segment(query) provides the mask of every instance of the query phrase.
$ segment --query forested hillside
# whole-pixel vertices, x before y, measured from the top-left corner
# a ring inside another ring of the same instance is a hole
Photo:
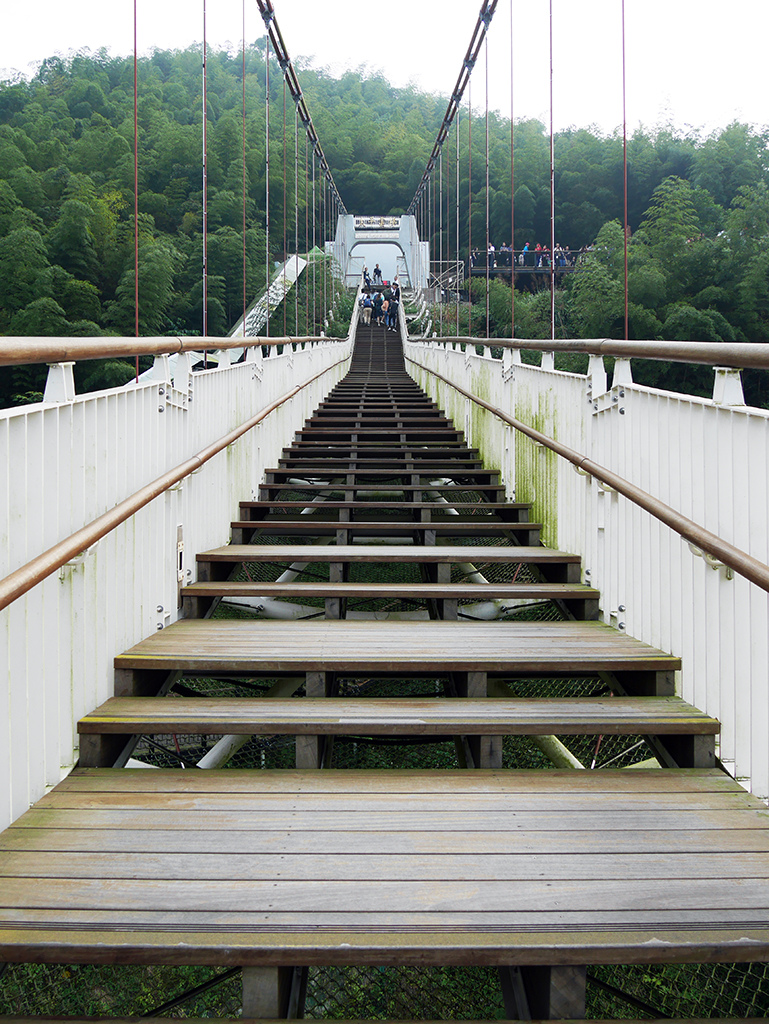
[[[19,335],[133,334],[133,60],[100,53],[44,60],[33,79],[0,83],[0,333]],[[769,336],[769,168],[767,137],[735,123],[709,138],[663,129],[636,132],[629,143],[631,254],[631,333],[637,337],[767,340]],[[202,90],[200,49],[193,48],[142,57],[139,68],[139,169],[141,333],[200,333],[202,294]],[[308,67],[299,70],[303,89],[338,186],[350,213],[402,214],[414,193],[445,109],[447,99],[391,87],[380,77],[351,72],[338,79]],[[559,328],[565,336],[615,336],[622,328],[622,145],[620,139],[577,128],[556,136],[556,239],[572,248],[599,241],[593,254],[559,297]],[[208,60],[209,334],[225,334],[242,309],[242,65],[240,53],[213,51]],[[247,278],[249,300],[262,291],[265,274],[265,81],[263,39],[246,51],[246,150]],[[515,244],[549,240],[549,143],[542,124],[529,120],[515,124]],[[290,98],[285,116],[281,69],[271,68],[270,258],[283,253],[284,197],[289,250],[294,234],[294,113]],[[490,119],[491,236],[497,245],[510,239],[510,123],[493,115]],[[479,126],[473,133],[472,231],[474,240],[485,239],[485,136]],[[460,126],[460,205],[463,255],[468,235],[469,203],[467,116]],[[537,296],[521,301],[516,334],[540,334],[547,317]],[[299,140],[299,249],[306,250],[304,137]],[[509,333],[508,302],[497,282],[492,301],[494,333]],[[453,219],[454,138],[451,134],[444,169],[445,201]],[[453,229],[445,247],[454,249]]]

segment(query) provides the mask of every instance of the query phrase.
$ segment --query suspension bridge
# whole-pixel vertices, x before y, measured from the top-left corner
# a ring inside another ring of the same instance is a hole
[[[435,338],[430,311],[437,290],[461,306],[461,254],[429,243],[447,234],[440,191],[444,144],[493,18],[496,0],[485,0],[438,138],[411,207],[403,216],[357,217],[343,207],[269,0],[257,0],[316,163],[324,197],[313,247],[328,255],[336,281],[360,294],[362,267],[385,246],[403,290],[395,331],[365,320],[357,300],[346,338],[275,334],[276,312],[301,274],[312,273],[312,252],[288,254],[229,337],[170,338],[5,338],[0,365],[49,363],[44,402],[0,412],[5,484],[0,600],[7,722],[0,754],[0,961],[8,965],[175,965],[240,970],[242,1018],[303,1017],[313,970],[326,968],[495,967],[501,1006],[508,1019],[584,1019],[587,994],[600,965],[762,964],[769,959],[769,602],[769,412],[744,404],[741,369],[769,370],[767,345],[472,337]],[[713,366],[714,395],[704,400],[634,384],[633,358]],[[77,396],[72,369],[75,360],[153,355],[153,368],[127,387]],[[556,368],[562,351],[589,356],[586,375]],[[312,299],[330,316],[330,293]],[[522,350],[541,354],[538,365],[521,361]],[[544,269],[555,292],[557,267]]]

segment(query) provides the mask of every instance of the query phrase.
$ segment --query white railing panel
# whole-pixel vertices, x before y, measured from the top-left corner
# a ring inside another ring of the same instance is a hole
[[[409,372],[467,433],[468,443],[478,446],[487,464],[502,467],[508,497],[533,503],[532,518],[544,522],[543,543],[582,555],[584,580],[600,589],[602,619],[639,639],[683,658],[683,669],[678,687],[683,697],[722,721],[720,756],[730,770],[759,796],[769,798],[769,594],[696,553],[674,532],[628,500],[515,431],[511,443],[516,456],[500,458],[500,421],[433,376],[437,372],[493,405],[609,469],[766,564],[769,560],[769,412],[752,408],[722,406],[707,400],[631,385],[616,386],[603,395],[592,395],[588,378],[504,360],[482,359],[442,344],[406,343]]]
[[[134,387],[81,396],[65,404],[29,406],[0,412],[0,452],[5,468],[0,495],[0,578],[12,572],[237,427],[316,372],[324,375],[267,416],[263,422],[0,613],[0,702],[10,713],[0,719],[0,828],[4,828],[61,779],[77,759],[76,721],[112,694],[114,656],[177,618],[177,535],[182,530],[184,580],[195,577],[195,552],[225,543],[240,500],[256,498],[265,467],[275,465],[282,448],[348,368],[351,342],[330,342],[263,358],[259,349],[253,361],[195,373],[190,394],[157,380]]]

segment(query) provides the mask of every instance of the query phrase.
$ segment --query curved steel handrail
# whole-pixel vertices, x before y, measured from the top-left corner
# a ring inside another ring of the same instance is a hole
[[[769,592],[769,566],[714,534],[640,488],[592,460],[509,415],[435,371],[422,367],[434,376],[530,438],[546,447],[571,463],[578,469],[594,477],[623,495],[700,549],[714,556],[721,562],[764,590]],[[421,365],[406,356],[406,360],[416,366]]]
[[[743,343],[660,341],[629,341],[605,339],[597,340],[533,340],[501,338],[483,339],[468,337],[441,337],[437,338],[409,338],[415,342],[429,342],[548,352],[564,352],[625,358],[643,358],[663,361],[705,364],[716,367],[769,369],[769,343]]]
[[[23,365],[35,363],[54,363],[103,358],[116,358],[141,355],[158,355],[222,350],[239,348],[274,347],[300,343],[315,343],[345,341],[323,336],[281,337],[259,338],[228,337],[224,338],[204,337],[161,337],[79,338],[66,337],[56,338],[4,337],[0,343],[0,365]]]
[[[4,578],[0,582],[0,610],[6,607],[76,556],[82,553],[162,493],[195,471],[311,383],[346,360],[341,359],[308,378],[265,407],[244,423],[196,454],[154,480],[117,505]]]

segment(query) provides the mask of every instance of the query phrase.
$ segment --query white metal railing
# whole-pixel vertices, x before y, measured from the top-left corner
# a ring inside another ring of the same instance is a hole
[[[177,374],[176,386],[162,373],[163,359],[158,361],[159,378],[134,386],[0,411],[0,459],[5,468],[0,487],[0,578],[4,578],[228,434],[307,380],[315,378],[240,438],[163,493],[0,612],[0,662],[8,669],[0,677],[0,700],[9,713],[0,717],[0,828],[5,827],[67,773],[77,757],[76,721],[112,694],[113,656],[177,618],[179,586],[193,576],[195,552],[227,542],[238,501],[256,497],[265,468],[275,463],[285,442],[347,370],[352,345],[349,339],[297,347],[286,345],[282,353],[263,358],[260,347],[252,348],[247,361],[193,374]]]
[[[455,385],[613,472],[764,564],[769,563],[769,412],[741,405],[739,388],[724,385],[724,373],[717,374],[717,399],[701,399],[634,385],[624,361],[618,363],[617,382],[607,389],[601,356],[593,356],[589,377],[556,371],[548,354],[540,367],[522,364],[517,353],[506,349],[502,359],[435,341],[406,342],[407,366],[414,377],[479,448],[486,464],[500,466],[509,499],[533,502],[533,518],[544,523],[543,543],[582,555],[585,581],[601,589],[601,616],[619,629],[684,659],[679,691],[683,697],[722,721],[720,757],[729,769],[763,799],[769,797],[769,593],[704,553],[618,492],[524,435],[451,385]]]

